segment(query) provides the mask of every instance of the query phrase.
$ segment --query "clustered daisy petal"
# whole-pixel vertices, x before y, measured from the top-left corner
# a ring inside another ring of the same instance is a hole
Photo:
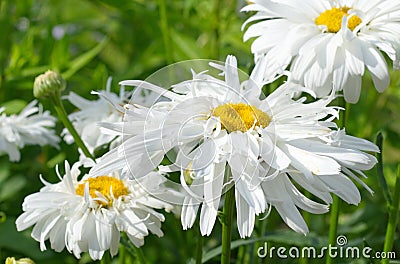
[[[374,193],[360,178],[378,162],[372,154],[380,149],[369,141],[348,135],[345,128],[338,128],[335,122],[343,108],[331,106],[340,90],[347,102],[356,103],[360,96],[362,79],[367,69],[377,90],[382,93],[388,86],[390,81],[385,55],[392,61],[395,69],[400,68],[400,2],[385,0],[253,0],[241,11],[254,12],[243,25],[245,41],[255,38],[251,46],[255,59],[255,66],[249,77],[244,78],[238,69],[236,57],[228,55],[224,63],[210,62],[208,70],[198,73],[192,70],[192,78],[166,87],[141,80],[122,80],[120,96],[110,92],[111,78],[106,90],[92,93],[99,96],[98,100],[90,101],[72,92],[66,97],[78,110],[68,116],[87,147],[87,157],[95,156],[99,159],[82,157],[71,167],[66,160],[64,176],[57,171],[60,182],[52,184],[41,179],[45,186],[38,192],[25,197],[23,211],[16,221],[17,229],[21,231],[33,226],[31,236],[40,243],[40,250],[46,250],[46,240],[55,251],[60,252],[65,248],[79,259],[84,251],[94,260],[101,259],[108,249],[112,257],[118,253],[121,236],[126,236],[137,247],[143,246],[145,237],[151,233],[162,237],[161,223],[165,217],[159,210],[171,211],[175,202],[181,206],[180,219],[183,230],[192,228],[199,214],[200,233],[206,237],[212,232],[227,191],[234,191],[237,229],[241,238],[252,236],[257,216],[264,220],[272,209],[276,210],[284,222],[294,231],[306,234],[309,229],[299,209],[315,214],[325,214],[333,202],[332,193],[350,204],[358,205],[362,197],[355,183]],[[0,107],[0,154],[7,153],[12,161],[20,160],[19,149],[28,144],[57,145],[59,140],[51,129],[55,126],[55,120],[33,101],[18,115],[6,116]],[[50,76],[59,96],[67,83],[58,75],[48,72],[36,80],[35,96],[55,95],[45,78]],[[262,87],[282,76],[287,76],[286,82],[264,97]],[[62,133],[67,144],[75,141],[65,129]],[[81,175],[79,166],[91,167],[88,174]],[[100,147],[108,150],[101,158],[96,152]],[[125,86],[136,87],[131,93],[125,93]],[[180,176],[167,183],[166,176]],[[217,77],[212,74],[215,70],[220,73]]]
[[[222,194],[230,187],[235,188],[235,194],[238,229],[241,237],[250,236],[253,230],[255,216],[264,213],[270,206],[274,206],[285,222],[295,231],[305,233],[309,230],[297,208],[314,213],[326,213],[332,200],[330,193],[334,193],[350,204],[360,203],[360,193],[351,179],[360,181],[357,175],[363,175],[362,170],[368,170],[376,164],[376,158],[364,151],[379,151],[375,145],[367,141],[351,137],[337,128],[333,120],[338,117],[338,109],[328,105],[334,96],[311,103],[304,103],[304,98],[293,100],[293,93],[311,92],[304,87],[291,83],[284,84],[265,99],[260,99],[262,83],[258,82],[263,63],[258,64],[247,81],[240,82],[235,56],[228,56],[224,65],[211,64],[222,71],[223,79],[214,78],[205,72],[193,75],[193,79],[174,85],[170,91],[143,81],[122,81],[122,85],[132,85],[156,91],[170,100],[155,103],[151,108],[127,104],[124,125],[108,125],[123,134],[125,139],[121,146],[107,153],[91,171],[92,174],[103,174],[126,162],[136,179],[157,168],[164,173],[179,172],[181,184],[186,192],[181,215],[183,229],[192,228],[198,211],[200,211],[200,227],[202,235],[210,235],[216,219]],[[174,150],[177,156],[172,165],[160,166],[164,156]],[[322,200],[325,204],[317,203],[305,197],[296,186],[300,186]],[[139,165],[141,170],[135,170]]]
[[[34,100],[25,107],[19,114],[15,114],[8,116],[4,113],[5,108],[0,108],[0,154],[7,153],[9,157],[10,161],[19,161],[21,157],[19,149],[24,147],[26,145],[38,145],[42,146],[47,145],[58,146],[59,139],[55,134],[54,129],[56,119],[47,111],[43,111],[42,106],[37,104],[37,100]]]

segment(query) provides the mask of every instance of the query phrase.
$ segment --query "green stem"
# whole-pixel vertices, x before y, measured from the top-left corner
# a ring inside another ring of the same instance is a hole
[[[135,246],[133,246],[133,250],[137,261],[137,263],[143,264],[147,263],[146,262],[143,251],[142,250],[142,249]]]
[[[84,143],[78,133],[69,119],[61,100],[61,95],[59,92],[54,94],[50,98],[58,115],[59,118],[63,124],[68,130],[74,139],[75,142],[85,155],[85,156],[94,160],[95,159],[89,151]]]
[[[128,238],[126,234],[122,232],[121,236],[120,245],[120,249],[123,248],[122,256],[123,258],[123,262],[119,261],[119,264],[132,263],[134,263],[133,259],[135,255],[135,252],[134,247],[135,247]]]
[[[350,110],[349,111],[350,106],[344,99],[343,95],[342,97],[337,98],[339,99],[339,106],[344,109],[340,111],[339,114],[339,126],[341,129],[345,128],[346,122],[346,120],[349,114]]]
[[[166,6],[166,0],[159,0],[159,11],[160,21],[161,31],[165,48],[166,54],[166,59],[168,64],[172,64],[173,62],[173,57],[171,45],[171,39],[168,37],[170,36],[169,31],[168,19],[167,15]]]
[[[196,264],[201,264],[202,262],[203,244],[203,237],[200,230],[200,229],[198,225],[197,232],[197,237],[196,254]]]
[[[125,246],[122,244],[120,244],[119,248],[118,259],[118,263],[120,264],[124,264],[125,262],[126,253]]]
[[[110,256],[108,252],[109,251],[106,251],[103,256],[103,257],[100,261],[101,264],[109,264],[110,262]]]
[[[225,197],[225,199],[223,209],[222,233],[222,247],[221,264],[226,264],[230,263],[231,247],[231,237],[232,223],[235,201],[235,190],[233,186],[226,192]]]
[[[143,251],[139,248],[132,244],[132,242],[130,241],[125,233],[123,233],[121,237],[121,243],[130,254],[136,258],[136,263],[145,264],[146,262]],[[130,255],[127,254],[126,256],[128,257],[126,263],[133,263],[130,258]]]
[[[259,239],[260,239],[266,236],[267,219],[265,219],[261,221],[258,222],[261,222],[261,227],[259,235]],[[265,238],[258,243],[257,244],[258,246],[254,248],[252,259],[252,262],[255,263],[254,259],[257,255],[256,249],[257,251],[259,247],[263,247],[263,242],[264,244]],[[263,263],[262,259],[260,258],[258,258],[258,263]],[[267,210],[269,210],[268,208]]]
[[[331,208],[330,220],[329,233],[328,244],[332,246],[336,245],[337,233],[338,221],[340,206],[340,199],[335,194],[333,197],[333,202]],[[326,259],[326,264],[329,264],[333,263],[329,253]]]
[[[337,235],[338,223],[340,208],[340,204],[341,202],[338,196],[334,195],[333,196],[333,202],[331,207],[330,222],[328,240],[328,244],[332,246],[336,244]],[[340,117],[339,119],[340,123],[339,127],[343,129],[345,127],[348,111],[347,107],[349,106],[344,99],[343,95],[342,97],[339,97],[339,106],[343,108],[344,108],[340,113]],[[331,254],[328,254],[326,260],[326,264],[330,264],[332,263],[332,259],[330,255]]]
[[[306,224],[309,226],[311,221],[311,214],[309,212],[305,211],[303,213],[303,217]],[[308,258],[302,256],[299,260],[299,264],[307,264],[308,262]],[[311,196],[309,192],[306,192],[305,195],[306,197],[310,198],[310,196]]]
[[[235,263],[237,264],[246,263],[244,262],[245,256],[245,246],[240,246],[238,249],[238,251],[236,261]]]
[[[383,251],[388,252],[392,251],[395,234],[397,225],[399,212],[400,208],[400,162],[397,167],[397,174],[396,178],[395,189],[393,198],[393,202],[389,207],[389,219],[387,227],[384,245]],[[382,264],[386,264],[390,262],[388,258],[382,260]]]

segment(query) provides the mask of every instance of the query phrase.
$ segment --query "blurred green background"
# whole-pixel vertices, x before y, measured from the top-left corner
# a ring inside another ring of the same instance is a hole
[[[90,91],[104,89],[109,76],[113,77],[112,91],[119,91],[118,82],[125,79],[144,79],[157,70],[170,63],[197,58],[223,60],[230,53],[237,57],[240,68],[248,73],[253,64],[249,41],[243,44],[241,26],[248,15],[238,12],[246,1],[226,0],[158,0],[82,0],[54,1],[46,0],[36,1],[22,0],[14,1],[0,0],[0,106],[6,106],[8,114],[19,112],[27,103],[33,100],[32,89],[34,77],[49,69],[58,70],[68,82],[67,94],[70,90],[89,99],[97,99]],[[30,230],[20,233],[16,231],[14,220],[22,212],[21,206],[25,196],[40,189],[39,173],[50,182],[58,181],[53,168],[57,164],[61,164],[66,158],[71,164],[78,159],[75,147],[61,143],[61,151],[48,147],[28,146],[22,150],[22,157],[20,163],[10,163],[6,155],[0,156],[0,264],[8,257],[30,257],[38,263],[92,263],[86,254],[79,261],[67,252],[56,253],[51,250],[40,252],[38,243],[30,238]],[[392,72],[391,86],[381,95],[376,92],[368,75],[364,79],[360,103],[351,106],[348,114],[347,133],[374,141],[378,131],[382,131],[384,138],[383,155],[385,175],[390,192],[394,184],[396,164],[400,161],[400,72]],[[255,231],[251,239],[234,242],[233,256],[237,263],[318,263],[322,260],[298,260],[259,259],[255,253],[258,246],[267,240],[270,246],[326,246],[329,223],[329,214],[318,216],[304,214],[309,224],[310,234],[306,237],[289,230],[273,209],[267,220],[257,222]],[[368,245],[376,251],[382,250],[388,214],[386,204],[375,168],[367,173],[369,178],[364,181],[376,192],[373,196],[361,189],[363,201],[358,207],[342,204],[339,233],[347,236],[350,245],[364,246]],[[160,239],[153,236],[147,237],[143,249],[149,263],[191,263],[195,254],[197,229],[182,232],[179,219],[169,213],[163,228],[165,236]],[[209,263],[219,262],[218,249],[214,250],[220,243],[220,224],[217,223],[211,236],[204,239],[204,254]],[[398,232],[395,245],[400,259],[400,244]],[[351,263],[370,263],[369,260],[359,259]],[[42,101],[46,109],[52,109],[48,102]],[[66,104],[67,111],[74,111],[72,105]],[[235,228],[233,240],[240,239]],[[350,260],[336,260],[345,264]],[[58,123],[57,132],[63,128]]]

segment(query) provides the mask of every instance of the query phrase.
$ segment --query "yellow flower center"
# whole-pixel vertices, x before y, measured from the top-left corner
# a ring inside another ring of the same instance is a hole
[[[212,115],[220,118],[221,124],[223,129],[225,129],[229,132],[239,131],[243,132],[247,131],[254,126],[263,127],[267,127],[271,119],[266,113],[253,106],[242,103],[235,104],[227,103],[217,107],[212,110]]]
[[[126,195],[129,193],[128,189],[121,180],[113,177],[107,176],[97,176],[99,177],[91,178],[87,179],[76,188],[76,194],[84,197],[84,191],[86,182],[90,183],[89,184],[89,193],[92,198],[96,198],[99,196],[95,193],[97,192],[101,193],[108,201],[107,203],[100,201],[96,201],[105,207],[112,206],[112,200],[111,191],[112,189],[112,194],[115,199],[121,196]]]
[[[327,27],[328,32],[335,33],[337,33],[341,28],[342,19],[344,15],[349,16],[348,11],[351,9],[347,7],[342,7],[338,8],[334,7],[333,9],[327,10],[322,13],[315,19],[315,23],[318,25],[326,25]],[[354,15],[349,18],[348,20],[348,27],[352,32],[362,21],[358,16]]]

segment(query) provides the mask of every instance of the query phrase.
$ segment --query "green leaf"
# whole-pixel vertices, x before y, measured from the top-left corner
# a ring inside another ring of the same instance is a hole
[[[173,45],[176,49],[176,53],[180,53],[180,57],[174,59],[186,59],[205,58],[205,55],[204,50],[194,39],[181,34],[176,31],[172,29],[170,31],[172,42],[173,40]]]
[[[4,223],[0,223],[0,248],[5,248],[22,254],[27,257],[34,259],[36,261],[45,259],[55,254],[50,251],[40,252],[38,242],[34,241],[30,236],[28,231],[24,232],[17,232],[15,224],[15,217],[8,217]]]
[[[47,162],[46,164],[48,168],[53,168],[58,164],[62,164],[66,159],[66,154],[63,152],[60,153],[52,158],[48,161]]]
[[[65,36],[64,37],[54,43],[54,45],[51,56],[51,69],[53,69],[59,71],[67,66],[70,60],[69,43],[68,38],[69,37]]]
[[[78,71],[86,65],[98,55],[106,45],[108,41],[108,38],[106,37],[96,46],[90,50],[76,58],[70,63],[69,68],[68,70],[63,73],[62,74],[63,78],[68,79]]]
[[[38,75],[43,73],[51,68],[48,64],[43,66],[25,67],[16,73],[11,73],[7,75],[7,79],[10,83],[14,81],[14,82],[18,83],[18,89],[33,89],[33,84],[34,78]],[[22,85],[23,82],[26,82],[25,78],[29,78],[27,77],[32,77],[32,80],[29,80],[29,85]]]
[[[2,107],[6,107],[5,112],[7,115],[16,114],[20,112],[27,104],[24,100],[16,99],[7,102],[3,104],[2,103]]]
[[[0,164],[0,184],[1,184],[9,177],[10,173],[9,168],[9,164],[5,162]],[[3,185],[0,185],[1,186]]]
[[[18,194],[21,189],[25,186],[27,182],[25,178],[22,176],[13,176],[1,185],[0,190],[0,202],[6,200],[16,194]]]

